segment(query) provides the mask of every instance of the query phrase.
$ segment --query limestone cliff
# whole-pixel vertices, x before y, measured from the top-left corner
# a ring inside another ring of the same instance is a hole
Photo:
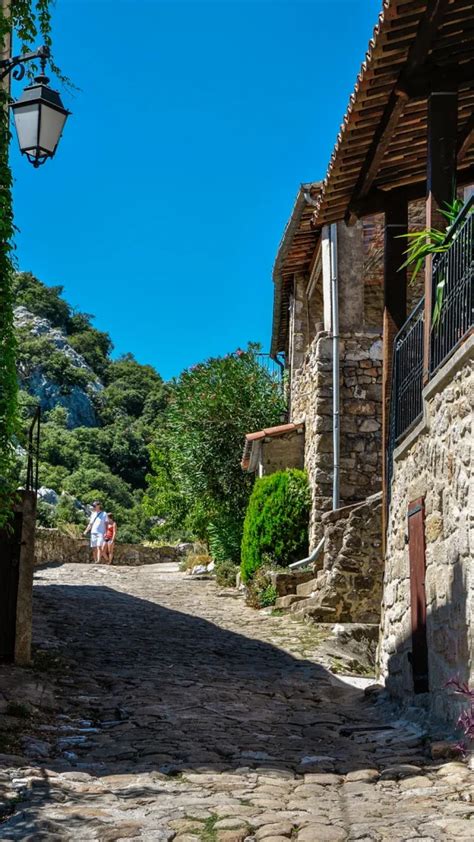
[[[95,427],[98,422],[95,404],[104,387],[83,357],[70,344],[65,334],[46,319],[33,314],[23,306],[18,306],[14,312],[16,329],[19,348],[18,374],[21,386],[38,400],[43,410],[49,410],[58,405],[63,406],[68,412],[68,423],[71,428],[79,426]]]

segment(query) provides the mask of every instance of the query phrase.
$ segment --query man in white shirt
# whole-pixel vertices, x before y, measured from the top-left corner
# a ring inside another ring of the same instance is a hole
[[[107,514],[103,510],[100,501],[93,502],[93,508],[88,525],[84,531],[84,535],[90,532],[90,544],[93,551],[94,563],[100,563],[105,536],[107,521]]]

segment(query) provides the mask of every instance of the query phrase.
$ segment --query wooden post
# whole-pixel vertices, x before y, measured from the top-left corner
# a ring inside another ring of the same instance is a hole
[[[20,665],[27,665],[31,663],[32,625],[32,608],[35,539],[36,515],[36,491],[23,491],[22,496],[22,523],[21,544],[19,562],[18,590],[16,611],[15,662]]]
[[[388,492],[387,477],[387,453],[390,423],[390,397],[392,374],[393,344],[395,336],[406,320],[407,298],[407,269],[400,269],[405,260],[404,252],[407,248],[407,240],[402,235],[406,234],[408,229],[408,204],[405,198],[394,193],[393,196],[388,196],[385,211],[384,274],[383,349],[382,410],[382,467],[383,489],[383,540],[384,548],[387,525],[387,496]]]
[[[426,210],[426,227],[445,230],[447,221],[439,209],[446,209],[446,203],[454,200],[456,193],[456,165],[458,93],[454,86],[442,82],[436,83],[428,99],[427,144],[427,187]],[[430,256],[425,263],[425,298],[423,378],[426,383],[429,377],[432,318],[435,292],[433,288],[432,273],[432,261]]]

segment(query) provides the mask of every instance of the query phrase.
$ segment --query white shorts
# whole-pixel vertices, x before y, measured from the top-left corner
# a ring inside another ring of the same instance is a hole
[[[94,548],[102,548],[104,544],[104,535],[101,533],[92,533],[90,537],[91,547]]]

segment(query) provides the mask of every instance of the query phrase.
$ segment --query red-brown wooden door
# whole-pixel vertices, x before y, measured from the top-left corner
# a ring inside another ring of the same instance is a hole
[[[408,511],[408,526],[411,606],[412,650],[410,658],[413,674],[414,693],[420,693],[429,692],[428,665],[427,624],[427,612],[425,586],[426,565],[425,548],[425,517],[424,498],[419,498],[409,503]]]

